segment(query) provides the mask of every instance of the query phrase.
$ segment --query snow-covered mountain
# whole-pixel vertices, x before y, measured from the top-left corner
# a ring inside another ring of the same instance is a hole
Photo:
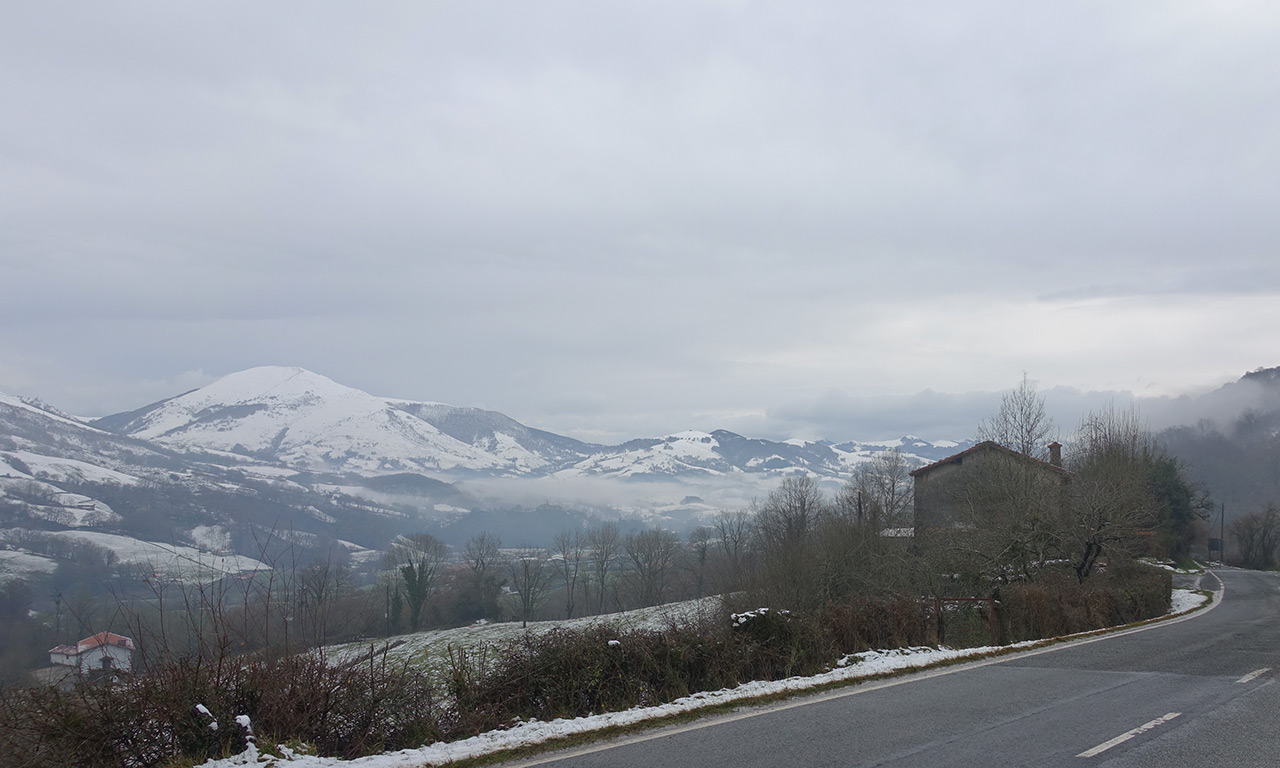
[[[389,404],[430,424],[445,434],[499,459],[507,470],[522,474],[535,473],[582,460],[603,448],[583,441],[528,427],[499,412],[451,405],[398,400],[387,400]]]
[[[612,476],[620,478],[702,476],[731,476],[735,474],[803,471],[820,476],[838,476],[847,473],[852,455],[820,443],[795,441],[781,442],[747,438],[724,430],[717,430],[711,433],[688,431],[660,438],[634,440],[612,448],[601,449],[589,457],[558,472],[558,476]]]
[[[124,487],[138,485],[141,481],[131,468],[162,463],[165,457],[163,452],[143,442],[96,429],[38,401],[28,401],[0,393],[0,523],[42,525],[74,528],[117,525],[123,518],[101,499],[72,490],[87,484],[109,485]]]
[[[638,439],[616,446],[599,446],[528,427],[496,411],[377,397],[300,368],[262,367],[231,374],[205,387],[131,412],[94,421],[96,427],[150,440],[174,450],[228,453],[282,463],[299,471],[351,472],[368,475],[413,472],[448,478],[502,477],[601,477],[621,479],[693,478],[739,475],[777,475],[800,471],[823,477],[841,478],[876,451],[895,446],[924,463],[956,449],[956,443],[933,444],[910,436],[886,445],[765,440],[745,437],[726,431],[681,433],[665,437]]]
[[[326,483],[303,484],[294,480],[295,471],[248,456],[217,457],[206,453],[172,450],[159,443],[99,429],[37,401],[29,401],[0,393],[0,580],[30,572],[53,572],[59,562],[84,561],[84,548],[110,550],[117,564],[128,564],[139,551],[156,563],[160,551],[175,553],[173,568],[193,562],[191,555],[205,549],[252,556],[220,560],[229,569],[248,562],[253,569],[264,551],[284,547],[328,549],[333,544],[354,556],[380,546],[397,533],[422,526],[422,515],[360,496],[361,488],[345,489]],[[437,499],[455,505],[469,503],[453,486],[416,476],[420,481],[410,494],[430,510]]]
[[[119,562],[156,547],[203,550],[261,561],[263,540],[325,552],[334,545],[357,555],[382,546],[395,535],[429,528],[451,536],[483,525],[526,531],[599,515],[653,521],[679,529],[718,509],[744,505],[788,473],[807,472],[832,487],[878,451],[897,446],[922,464],[963,447],[908,437],[881,444],[762,440],[723,431],[682,433],[603,447],[526,426],[499,412],[441,404],[377,397],[300,368],[262,367],[228,375],[207,386],[139,409],[86,423],[41,402],[0,394],[0,579],[15,568],[40,571],[79,557],[84,547],[112,547]]]
[[[98,427],[156,442],[172,449],[224,452],[278,461],[298,469],[321,471],[351,471],[363,473],[446,472],[461,470],[500,470],[515,464],[450,436],[403,407],[300,368],[262,367],[230,374],[209,385],[133,412],[106,417],[94,423]]]

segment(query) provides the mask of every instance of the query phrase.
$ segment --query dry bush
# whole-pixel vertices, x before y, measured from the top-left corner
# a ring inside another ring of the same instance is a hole
[[[815,673],[829,667],[836,657],[816,622],[777,612],[764,612],[735,623],[723,615],[653,630],[622,630],[607,626],[526,635],[502,648],[483,653],[453,651],[451,675],[458,716],[453,730],[460,736],[510,725],[518,719],[572,717],[662,703],[694,693],[731,687],[747,681]]]
[[[916,598],[900,596],[879,597],[854,596],[837,603],[828,604],[821,612],[820,619],[824,632],[829,636],[841,653],[852,653],[875,649],[928,645],[935,642],[936,618],[928,602]]]
[[[349,758],[428,743],[441,738],[440,707],[425,676],[403,664],[390,664],[385,652],[372,652],[355,664],[335,665],[312,653],[274,658],[222,659],[212,662],[193,656],[172,659],[145,674],[118,684],[85,679],[70,690],[47,688],[7,691],[0,701],[0,754],[6,755],[6,766],[154,766],[180,759],[197,761],[237,753],[246,748],[245,735],[233,719],[247,714],[264,745],[290,740],[313,745],[319,754]],[[197,704],[207,708],[212,717],[197,711]]]
[[[1104,574],[1081,584],[1065,575],[1028,584],[1001,587],[999,594],[998,618],[1001,641],[1006,643],[1041,639],[1094,630],[1159,617],[1169,611],[1172,585],[1170,574],[1140,565],[1116,564]]]

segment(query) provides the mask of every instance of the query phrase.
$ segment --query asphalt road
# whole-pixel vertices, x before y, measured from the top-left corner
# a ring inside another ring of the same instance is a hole
[[[544,755],[515,765],[552,765],[556,768],[682,766],[705,768],[767,766],[1159,766],[1163,768],[1214,766],[1280,766],[1280,574],[1226,570],[1217,574],[1225,585],[1225,597],[1214,608],[1181,620],[1014,656],[849,688],[574,750]],[[1204,587],[1217,588],[1215,577],[1208,575]]]

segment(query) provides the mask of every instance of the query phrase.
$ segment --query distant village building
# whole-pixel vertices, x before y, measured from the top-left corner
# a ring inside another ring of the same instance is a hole
[[[81,674],[100,671],[132,671],[132,657],[136,647],[131,638],[108,632],[101,632],[81,640],[74,645],[60,645],[49,650],[51,664],[75,668]]]

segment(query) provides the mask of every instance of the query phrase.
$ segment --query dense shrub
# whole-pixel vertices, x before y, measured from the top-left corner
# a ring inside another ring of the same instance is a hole
[[[245,732],[234,723],[237,716],[246,714],[265,743],[294,740],[313,745],[320,754],[347,757],[416,746],[444,736],[438,722],[439,708],[425,675],[387,661],[385,654],[372,653],[358,663],[342,666],[329,664],[314,653],[273,659],[223,660],[219,663],[193,658],[174,659],[146,674],[119,684],[86,680],[72,689],[42,688],[6,691],[0,702],[0,754],[6,755],[6,764],[29,766],[148,766],[164,764],[180,756],[194,761],[239,752],[246,746]]]
[[[697,692],[715,690],[758,679],[774,679],[820,671],[834,659],[815,621],[804,621],[779,613],[761,612],[736,623],[725,617],[707,618],[658,630],[622,630],[607,626],[526,635],[499,651],[481,654],[454,651],[452,668],[453,694],[458,698],[458,733],[472,733],[504,726],[517,719],[571,717],[661,703]]]
[[[936,643],[936,617],[929,602],[918,598],[901,596],[881,597],[853,596],[838,603],[829,604],[820,611],[820,623],[824,632],[838,651],[845,654],[877,649],[927,645]]]
[[[998,593],[999,601],[997,612],[1001,642],[1008,643],[1066,635],[1144,620],[1163,615],[1169,611],[1172,585],[1170,573],[1135,564],[1118,566],[1079,585],[1066,574],[1059,578],[1049,578],[1033,583],[1001,587]]]
[[[912,597],[861,597],[826,606],[809,615],[765,608],[707,617],[657,630],[622,630],[607,626],[527,635],[504,648],[482,653],[454,650],[451,677],[458,713],[457,732],[461,735],[507,726],[518,719],[572,717],[660,703],[698,692],[731,687],[753,680],[775,680],[797,675],[811,675],[831,668],[844,655],[869,649],[929,644],[934,636],[934,618],[928,603]]]

